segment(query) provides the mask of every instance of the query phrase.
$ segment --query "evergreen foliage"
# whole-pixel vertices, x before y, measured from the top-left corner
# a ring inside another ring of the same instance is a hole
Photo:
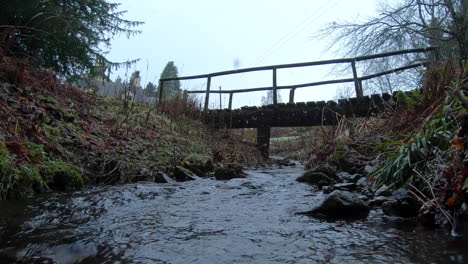
[[[156,86],[151,82],[149,82],[146,86],[144,90],[144,95],[148,97],[155,97],[157,93],[156,90]]]
[[[163,87],[163,99],[173,98],[174,97],[180,94],[181,90],[181,85],[179,80],[175,81],[168,81],[164,82]],[[179,77],[178,76],[178,70],[176,66],[173,61],[169,61],[166,65],[163,71],[160,76],[160,79],[175,78]]]
[[[71,0],[52,1],[46,0],[24,0],[20,1],[3,1],[0,10],[0,54],[8,54],[20,57],[33,58],[37,65],[46,68],[51,68],[64,77],[74,77],[80,75],[92,76],[101,75],[105,76],[105,72],[111,68],[121,66],[123,63],[113,63],[105,58],[105,48],[110,47],[110,42],[113,36],[124,33],[128,36],[141,32],[133,29],[143,22],[123,20],[124,11],[118,10],[119,4],[109,2],[105,0],[89,0],[85,1]],[[131,61],[124,64],[136,62]]]

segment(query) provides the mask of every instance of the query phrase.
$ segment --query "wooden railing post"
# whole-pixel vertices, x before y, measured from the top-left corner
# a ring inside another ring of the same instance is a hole
[[[219,101],[220,105],[219,109],[222,110],[222,93],[221,92],[222,88],[223,87],[219,86],[219,92],[220,90],[219,97]]]
[[[360,81],[358,77],[355,60],[354,59],[351,63],[353,74],[353,75],[355,86],[356,97],[363,97],[363,92],[362,88],[360,84]]]
[[[273,68],[273,104],[276,105],[277,103],[277,69],[275,68]]]
[[[290,88],[289,103],[294,103],[295,89],[296,88],[292,88],[291,90]]]
[[[207,80],[207,84],[205,100],[204,111],[206,112],[208,110],[209,98],[211,82],[211,76],[209,76]]]
[[[232,110],[232,106],[233,92],[230,92],[229,101],[228,109],[229,108],[231,110]]]
[[[164,82],[163,80],[159,80],[159,103],[162,103],[163,93],[163,86]]]

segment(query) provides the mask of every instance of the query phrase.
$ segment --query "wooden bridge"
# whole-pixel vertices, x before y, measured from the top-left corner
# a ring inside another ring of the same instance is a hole
[[[276,65],[250,68],[199,75],[164,79],[159,79],[159,102],[163,102],[164,82],[206,78],[207,82],[206,90],[185,91],[190,94],[205,93],[204,111],[205,113],[204,122],[214,128],[257,128],[257,144],[263,155],[268,156],[269,151],[270,127],[293,127],[302,126],[333,125],[338,121],[337,116],[356,117],[364,117],[374,113],[381,112],[388,103],[394,102],[394,95],[387,94],[364,96],[361,82],[374,78],[426,65],[430,60],[422,61],[386,71],[359,77],[357,73],[356,62],[412,53],[423,53],[433,51],[437,52],[437,47],[427,47],[429,48],[412,49],[351,58],[291,64]],[[343,63],[350,64],[353,74],[353,78],[338,79],[283,86],[277,86],[277,70],[280,69]],[[294,95],[296,89],[329,84],[349,83],[354,82],[356,97],[336,101],[318,101],[294,103]],[[213,77],[267,70],[272,71],[272,86],[232,90],[211,90],[211,81]],[[273,104],[260,107],[244,107],[233,110],[232,103],[234,94],[253,92],[260,91],[273,91]],[[208,109],[210,94],[229,94],[229,104],[228,109],[220,110]],[[289,89],[289,104],[277,103],[277,90]]]

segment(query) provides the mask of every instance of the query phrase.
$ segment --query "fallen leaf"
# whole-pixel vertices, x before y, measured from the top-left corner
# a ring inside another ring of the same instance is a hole
[[[40,125],[36,124],[34,125],[33,126],[33,130],[35,134],[40,134],[41,130]]]
[[[464,142],[463,138],[457,138],[453,140],[452,139],[451,143],[455,148],[459,149],[463,149],[464,147]]]
[[[16,155],[20,155],[25,154],[30,152],[30,151],[23,143],[16,141],[6,142],[6,147],[8,148],[10,152],[16,154]]]
[[[447,200],[447,204],[449,207],[453,207],[455,205],[456,199],[457,198],[452,197]]]
[[[461,169],[462,175],[462,176],[466,178],[468,175],[468,168],[465,168],[465,167]]]

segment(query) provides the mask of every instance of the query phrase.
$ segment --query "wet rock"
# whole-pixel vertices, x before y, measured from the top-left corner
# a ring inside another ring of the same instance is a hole
[[[413,217],[417,217],[420,206],[419,202],[414,198],[412,197],[406,196],[404,197],[398,198],[395,200],[391,200],[383,203],[382,205],[382,209],[385,214],[391,216],[396,216],[406,218]]]
[[[302,176],[296,179],[298,181],[316,185],[321,186],[332,185],[337,183],[338,182],[334,179],[325,174],[326,173],[312,171],[308,171]]]
[[[401,189],[396,190],[393,192],[392,193],[392,197],[395,199],[407,197],[412,197],[412,195],[408,190],[404,188],[399,188]]]
[[[354,191],[357,187],[355,183],[340,183],[333,185],[334,188],[338,190],[350,191]]]
[[[359,190],[361,194],[369,198],[369,199],[373,197],[374,197],[374,196],[371,190],[366,186],[365,187],[361,187]]]
[[[168,176],[161,172],[157,172],[153,174],[153,181],[157,183],[166,183],[170,182],[168,180]]]
[[[245,187],[249,189],[255,190],[260,189],[262,189],[262,186],[260,185],[256,185],[250,182],[245,182],[241,184],[240,185],[240,186]]]
[[[351,181],[352,175],[350,173],[346,172],[339,172],[341,173],[337,173],[337,176],[344,182],[353,182]]]
[[[330,165],[324,164],[325,165],[320,165],[314,169],[315,172],[319,172],[323,173],[332,178],[333,178],[338,181],[339,179],[336,173],[336,169]]]
[[[215,169],[214,174],[216,180],[230,180],[236,178],[244,178],[245,176],[242,172],[242,171],[239,172],[236,168],[228,167],[219,167]]]
[[[311,215],[320,217],[343,218],[352,218],[366,216],[369,212],[369,208],[357,195],[347,191],[335,190],[324,198],[317,206],[310,211],[301,214]]]
[[[364,172],[368,175],[372,174],[376,169],[376,167],[374,166],[366,165],[364,168]]]
[[[365,177],[360,178],[357,182],[356,181],[357,186],[362,187],[367,187],[369,184],[369,182],[367,178]]]
[[[333,186],[324,186],[322,189],[323,193],[328,194],[335,190]]]
[[[185,168],[178,166],[175,168],[174,175],[174,179],[179,182],[190,181],[195,180],[196,176],[189,170]]]
[[[436,218],[437,214],[432,210],[426,209],[427,210],[423,210],[418,216],[418,221],[424,226],[430,228],[435,228],[437,225]]]
[[[360,179],[364,177],[364,175],[359,173],[355,173],[357,174],[353,174],[351,179],[353,183],[354,182],[357,183]]]
[[[304,182],[320,186],[332,185],[341,182],[341,179],[337,176],[336,171],[334,168],[328,165],[321,165],[314,169],[312,169],[304,173],[304,175],[296,179],[296,180],[300,182]]]
[[[390,187],[386,186],[388,185],[384,185],[382,186],[378,189],[375,191],[374,195],[377,196],[391,196],[392,194]]]
[[[376,197],[368,202],[368,205],[371,207],[381,206],[383,203],[391,200],[391,198],[383,196],[380,196]]]
[[[358,194],[358,198],[362,200],[363,201],[368,201],[369,199],[369,197],[365,195],[360,194],[359,196]]]
[[[361,174],[355,173],[357,174],[351,174],[347,172],[341,172],[336,175],[344,182],[355,183],[360,179],[364,176]]]

